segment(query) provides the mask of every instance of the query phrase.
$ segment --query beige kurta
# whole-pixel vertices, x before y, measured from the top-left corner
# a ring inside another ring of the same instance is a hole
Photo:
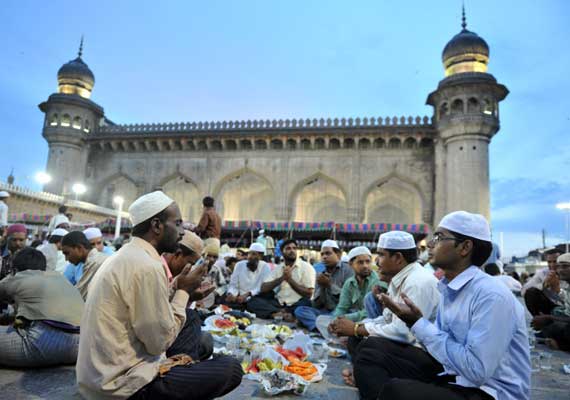
[[[185,307],[190,296],[184,291],[178,289],[170,302],[167,278],[159,255],[154,247],[143,239],[134,237],[131,241],[120,249],[116,254],[105,261],[90,284],[84,315],[81,322],[81,331],[76,373],[80,393],[88,399],[127,398],[151,381],[157,376],[160,362],[166,359],[165,352],[175,340],[185,321]]]
[[[299,258],[294,262],[294,267],[292,271],[292,279],[307,288],[315,289],[316,273],[313,267],[308,263]],[[289,283],[283,281],[277,289],[276,297],[281,305],[292,305],[301,300],[302,296],[293,289]],[[283,274],[284,264],[279,264],[272,272],[270,276],[265,279],[264,283],[269,282],[281,277]]]
[[[103,263],[109,256],[106,254],[99,252],[96,248],[92,248],[88,254],[85,262],[83,268],[83,273],[76,286],[84,300],[86,299],[88,292],[89,286],[95,274],[99,269]]]

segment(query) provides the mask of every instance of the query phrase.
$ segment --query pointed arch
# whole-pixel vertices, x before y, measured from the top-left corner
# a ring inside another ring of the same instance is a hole
[[[171,197],[178,204],[183,220],[190,222],[197,223],[201,214],[201,192],[192,179],[179,172],[177,172],[168,176],[162,180],[160,185],[165,194]]]
[[[263,175],[247,167],[244,167],[227,175],[218,182],[214,188],[213,195],[216,200],[218,211],[224,220],[254,220],[271,221],[275,220],[276,198],[273,186],[269,180]]]
[[[396,173],[392,173],[375,181],[363,192],[362,203],[364,206],[364,223],[371,223],[384,222],[391,223],[419,223],[423,222],[423,211],[427,206],[425,197],[416,183]]]
[[[100,192],[98,202],[99,205],[111,208],[116,208],[112,200],[117,196],[121,196],[124,200],[123,205],[123,209],[127,209],[130,205],[139,195],[137,186],[134,180],[126,174],[122,172],[118,172],[104,179],[100,185]]]
[[[294,187],[289,198],[292,211],[292,220],[302,222],[310,222],[329,221],[346,222],[347,214],[347,202],[348,196],[344,187],[336,180],[320,172],[317,172],[298,182]]]

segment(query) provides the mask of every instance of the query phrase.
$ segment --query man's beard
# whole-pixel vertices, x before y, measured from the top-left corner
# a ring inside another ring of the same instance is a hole
[[[291,263],[291,264],[295,262],[297,258],[297,256],[295,255],[292,257],[284,255],[283,256],[286,263]]]
[[[173,236],[171,237],[168,235],[163,235],[162,239],[158,242],[157,246],[157,250],[159,254],[166,253],[175,253],[178,247],[178,243],[177,236]]]
[[[248,268],[253,270],[257,268],[259,261],[259,260],[252,261],[248,260],[247,263]]]

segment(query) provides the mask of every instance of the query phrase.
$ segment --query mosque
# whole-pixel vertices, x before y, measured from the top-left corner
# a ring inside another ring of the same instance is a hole
[[[81,46],[77,58],[63,65],[58,72],[58,91],[38,106],[45,115],[43,134],[49,145],[47,172],[55,178],[43,189],[54,194],[69,194],[74,183],[81,182],[90,189],[82,199],[107,207],[113,207],[113,197],[120,195],[125,199],[125,208],[140,194],[160,188],[177,201],[186,220],[197,221],[201,212],[201,198],[206,195],[215,196],[218,210],[225,221],[280,221],[357,223],[362,224],[388,223],[432,225],[448,212],[461,209],[490,216],[489,174],[489,143],[499,129],[499,104],[507,95],[509,90],[488,73],[489,48],[484,39],[468,29],[463,15],[462,29],[444,47],[442,57],[445,76],[425,101],[433,107],[433,115],[421,117],[384,117],[149,123],[123,125],[112,122],[100,105],[90,99],[96,78],[83,59]]]

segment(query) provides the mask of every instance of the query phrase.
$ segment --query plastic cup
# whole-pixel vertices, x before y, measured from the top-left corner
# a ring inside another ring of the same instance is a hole
[[[540,371],[540,353],[536,351],[531,351],[530,354],[531,368],[531,372],[536,372]]]
[[[551,370],[552,368],[552,353],[546,352],[542,352],[540,355],[540,369],[545,370]]]
[[[531,349],[531,350],[535,348],[536,341],[536,337],[535,335],[536,331],[532,329],[529,329],[528,331],[529,349]]]

